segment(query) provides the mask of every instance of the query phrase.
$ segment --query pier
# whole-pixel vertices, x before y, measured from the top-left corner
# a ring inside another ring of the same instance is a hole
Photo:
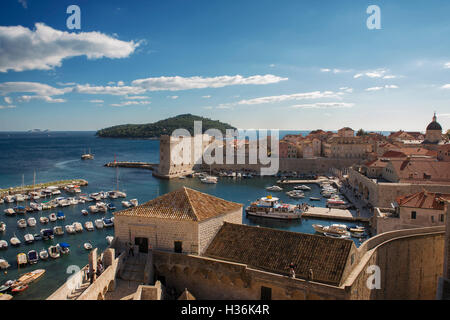
[[[365,222],[369,222],[369,218],[365,217],[361,217],[357,215],[357,214],[354,210],[340,209],[330,208],[332,209],[321,207],[312,207],[310,206],[306,212],[303,212],[302,217],[307,218],[329,219],[332,220],[355,221]]]
[[[59,189],[66,187],[64,186],[73,185],[84,186],[88,185],[88,181],[83,179],[72,179],[70,180],[65,180],[48,182],[32,185],[13,187],[2,189],[0,189],[0,197],[8,195],[21,194],[29,192],[36,190],[44,189],[51,186],[55,186]]]
[[[133,168],[137,168],[151,170],[153,170],[159,165],[154,163],[138,162],[134,162],[124,161],[118,162],[120,161],[116,161],[114,162],[110,162],[104,165],[106,167],[116,167]]]

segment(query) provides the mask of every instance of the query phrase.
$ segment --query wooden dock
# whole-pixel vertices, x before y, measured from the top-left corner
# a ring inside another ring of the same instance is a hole
[[[309,218],[315,218],[331,220],[357,221],[365,222],[369,222],[369,218],[358,217],[356,211],[352,210],[342,209],[338,209],[332,208],[332,209],[321,207],[312,207],[310,206],[307,211],[302,214],[302,217]]]
[[[305,180],[287,179],[283,180],[279,180],[278,179],[277,184],[319,184],[323,182],[328,181],[331,183],[335,181],[327,179],[321,178],[323,179]]]
[[[104,165],[104,166],[109,167],[116,167],[133,168],[137,168],[151,170],[153,170],[159,165],[154,163],[140,162],[118,161],[113,161],[115,162],[110,162]]]
[[[65,180],[48,182],[32,185],[13,187],[8,188],[4,189],[0,189],[0,198],[6,195],[10,195],[19,194],[30,192],[34,190],[39,190],[44,189],[50,186],[54,186],[60,189],[68,185],[73,185],[84,186],[88,185],[88,181],[83,179],[73,179],[69,180]]]

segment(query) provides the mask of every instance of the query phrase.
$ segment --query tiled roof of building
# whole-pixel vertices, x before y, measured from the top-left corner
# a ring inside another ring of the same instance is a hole
[[[182,220],[201,221],[226,213],[241,209],[243,205],[219,198],[185,187],[156,198],[136,207],[127,209],[116,213],[115,215],[122,216],[131,216],[150,217],[177,220]]]
[[[406,154],[408,156],[423,156],[436,157],[437,155],[437,151],[430,150],[423,148],[418,147],[420,148],[415,147],[417,148],[402,148],[400,149],[402,153]]]
[[[396,198],[396,202],[397,202],[399,206],[428,209],[444,210],[445,202],[446,200],[450,200],[450,194],[434,193],[424,191]]]
[[[289,274],[288,265],[294,262],[296,278],[308,279],[311,269],[313,274],[313,281],[339,286],[343,280],[342,276],[353,244],[352,240],[339,239],[316,235],[284,231],[275,229],[225,223],[214,238],[206,251],[205,255],[213,258],[245,264],[253,268],[281,274]]]
[[[418,181],[426,183],[450,183],[450,162],[437,161],[433,161],[429,159],[392,159],[390,162],[392,165],[400,182],[405,182]]]

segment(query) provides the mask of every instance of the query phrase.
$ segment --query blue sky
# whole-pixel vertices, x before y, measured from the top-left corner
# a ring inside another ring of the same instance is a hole
[[[181,0],[153,1],[86,1],[3,0],[0,5],[0,131],[25,130],[36,128],[56,130],[96,130],[107,126],[126,123],[145,123],[184,113],[196,114],[227,122],[241,128],[315,129],[319,128],[333,130],[345,126],[370,130],[424,130],[435,110],[445,131],[450,126],[450,22],[448,18],[450,2],[446,0],[414,1],[395,0],[347,1],[268,1]],[[68,30],[66,8],[74,3],[81,8],[81,30]],[[378,5],[381,10],[381,30],[369,30],[366,25],[368,5]]]

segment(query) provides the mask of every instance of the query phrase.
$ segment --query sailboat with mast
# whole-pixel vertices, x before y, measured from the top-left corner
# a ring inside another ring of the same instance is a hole
[[[114,199],[120,198],[124,198],[128,195],[124,192],[120,191],[119,186],[119,173],[118,169],[120,169],[116,166],[115,165],[116,173],[116,189],[107,193],[109,198]],[[114,163],[117,163],[116,156],[114,156]]]
[[[94,159],[94,155],[92,154],[90,148],[88,153],[85,152],[85,153],[81,155],[81,159],[84,160],[92,160]]]

